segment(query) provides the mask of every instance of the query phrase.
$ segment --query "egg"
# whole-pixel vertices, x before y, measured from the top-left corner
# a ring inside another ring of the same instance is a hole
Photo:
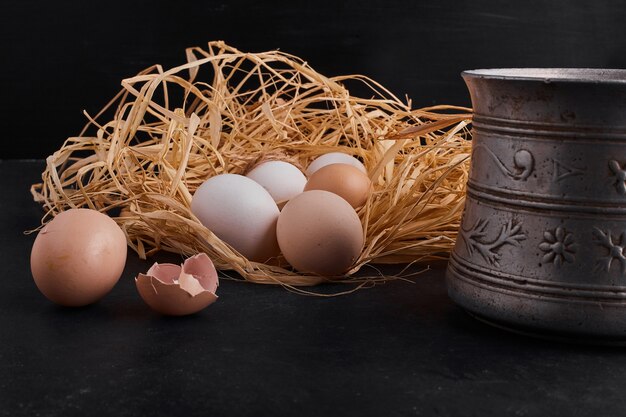
[[[118,281],[124,269],[127,253],[126,237],[116,222],[106,215],[92,209],[71,209],[60,213],[39,231],[32,248],[30,262],[32,275],[39,290],[50,300],[63,306],[83,306],[96,302],[109,292]]]
[[[324,276],[335,276],[343,274],[351,267],[358,258],[364,245],[364,236],[362,227],[359,217],[350,204],[336,194],[321,190],[314,190],[304,192],[290,200],[282,210],[277,223],[277,232],[278,242],[285,258],[289,264],[299,271]]]
[[[320,156],[310,163],[306,171],[306,175],[309,177],[315,173],[318,170],[325,166],[332,164],[341,163],[351,165],[359,169],[362,173],[367,174],[366,168],[361,161],[354,157],[345,153],[339,152],[332,152]]]
[[[305,191],[316,190],[323,190],[331,192],[340,196],[346,200],[352,207],[357,208],[361,207],[367,200],[371,192],[372,185],[368,176],[352,165],[344,164],[332,164],[321,168],[310,177],[305,187]]]
[[[289,163],[282,161],[267,161],[258,165],[249,172],[246,176],[250,178],[262,186],[267,190],[279,207],[281,207],[289,200],[302,192],[307,181],[305,175],[295,166]]]
[[[210,230],[218,237],[251,261],[264,262],[271,258],[278,256],[280,251],[278,245],[276,235],[276,225],[279,213],[278,207],[269,192],[253,180],[244,176],[236,174],[221,174],[208,179],[196,190],[192,198],[191,211],[198,218],[200,222]]]
[[[139,274],[135,280],[138,292],[147,305],[161,314],[179,316],[193,314],[209,306],[217,300],[216,292],[219,282],[216,269],[208,256],[204,252],[186,259],[181,266],[167,263],[163,264],[156,263],[144,274]]]

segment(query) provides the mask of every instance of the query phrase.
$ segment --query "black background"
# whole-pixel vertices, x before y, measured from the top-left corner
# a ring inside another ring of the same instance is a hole
[[[185,47],[205,45],[207,41],[221,39],[241,50],[255,52],[277,48],[301,56],[319,71],[328,75],[359,73],[372,77],[400,96],[407,94],[417,107],[439,104],[469,105],[468,95],[459,73],[465,69],[492,67],[626,67],[626,3],[619,1],[504,1],[482,0],[404,1],[339,1],[283,2],[275,0],[199,1],[59,1],[11,0],[4,2],[0,16],[0,45],[3,56],[1,71],[3,86],[0,114],[3,140],[0,158],[42,158],[57,149],[66,137],[77,134],[85,123],[82,109],[95,113],[120,89],[120,81],[155,63],[168,68],[185,62]]]
[[[93,114],[120,89],[120,81],[157,62],[167,68],[184,62],[184,48],[220,38],[242,50],[257,51],[279,48],[307,59],[317,70],[330,75],[360,72],[382,82],[398,95],[409,94],[416,107],[442,103],[469,105],[469,100],[459,72],[468,68],[521,66],[626,68],[626,2],[608,1],[388,1],[281,3],[275,0],[219,2],[151,1],[56,2],[5,0],[0,15],[2,97],[1,106],[0,189],[14,198],[0,201],[0,240],[0,263],[5,268],[4,285],[0,291],[0,415],[83,415],[96,412],[112,415],[298,415],[591,416],[623,414],[626,360],[623,350],[564,345],[517,336],[488,327],[466,315],[447,298],[443,278],[444,264],[436,265],[412,284],[397,282],[337,299],[295,296],[281,288],[251,285],[225,280],[220,287],[220,301],[201,314],[179,320],[163,318],[147,309],[136,294],[132,277],[150,266],[132,254],[119,284],[100,304],[72,311],[53,306],[38,293],[30,276],[28,256],[35,234],[23,237],[22,231],[38,226],[42,212],[25,190],[41,175],[43,162],[1,161],[7,158],[42,158],[58,148],[66,137],[78,133],[84,123],[83,108]]]

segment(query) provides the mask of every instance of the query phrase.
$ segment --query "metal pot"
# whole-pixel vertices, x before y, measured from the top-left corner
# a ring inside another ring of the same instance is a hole
[[[497,325],[532,334],[596,342],[626,342],[626,70],[586,69],[491,69],[462,72],[474,107],[472,157],[465,209],[459,234],[447,271],[448,292],[452,299],[477,317]]]

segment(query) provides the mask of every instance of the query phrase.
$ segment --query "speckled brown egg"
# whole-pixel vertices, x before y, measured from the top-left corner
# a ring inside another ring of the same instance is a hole
[[[304,189],[305,191],[316,190],[323,190],[331,192],[338,195],[346,200],[352,207],[357,208],[361,207],[367,200],[371,192],[372,185],[369,177],[356,167],[347,164],[339,163],[325,166],[321,168],[311,175]]]
[[[347,201],[335,194],[324,190],[306,191],[290,200],[283,209],[278,219],[277,226],[277,236],[279,245],[286,260],[296,269],[301,272],[318,274],[324,276],[336,276],[345,274],[358,258],[364,245],[364,237],[363,230],[359,217],[351,205]]]

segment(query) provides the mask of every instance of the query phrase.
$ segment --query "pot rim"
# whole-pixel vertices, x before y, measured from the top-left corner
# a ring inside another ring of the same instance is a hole
[[[464,79],[474,79],[515,80],[550,83],[554,82],[577,83],[626,84],[626,69],[586,68],[490,68],[486,69],[465,70],[461,74]]]

